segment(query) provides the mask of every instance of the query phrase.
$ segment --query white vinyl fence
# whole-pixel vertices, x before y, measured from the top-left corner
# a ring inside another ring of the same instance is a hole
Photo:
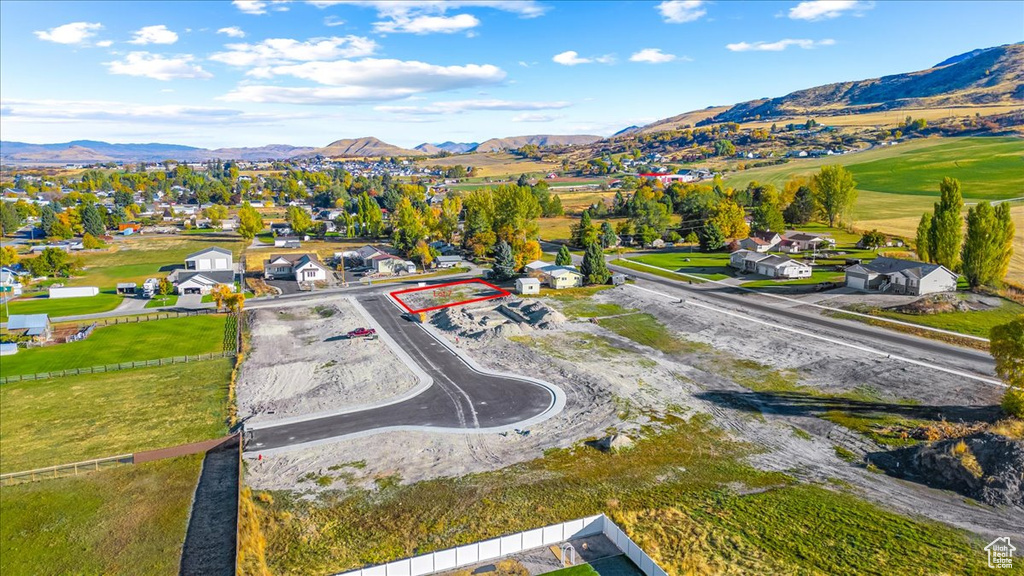
[[[337,576],[423,576],[494,560],[513,554],[578,538],[603,534],[621,550],[648,576],[668,576],[662,569],[609,519],[603,514],[522,532],[445,550],[343,573]]]

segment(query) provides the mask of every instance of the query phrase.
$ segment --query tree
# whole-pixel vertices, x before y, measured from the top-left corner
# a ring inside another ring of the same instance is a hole
[[[169,295],[173,293],[174,289],[173,283],[166,277],[161,279],[159,283],[158,290],[160,295]]]
[[[866,249],[876,250],[886,244],[887,240],[885,235],[876,229],[873,230],[862,235],[859,245]]]
[[[610,223],[606,219],[602,224],[600,230],[600,242],[603,249],[617,245],[618,241],[618,237],[615,233]]]
[[[223,307],[228,296],[232,295],[232,291],[230,287],[224,284],[217,284],[211,291],[212,297],[218,311]]]
[[[760,204],[753,209],[752,214],[752,225],[755,230],[782,232],[785,228],[785,221],[780,207],[777,193],[773,192],[762,197]]]
[[[746,238],[749,234],[749,227],[746,222],[744,210],[736,203],[730,200],[721,200],[714,210],[714,214],[709,223],[714,223],[718,232],[725,238]]]
[[[816,200],[827,220],[830,227],[834,227],[837,221],[847,221],[849,212],[856,201],[857,195],[855,187],[856,183],[853,179],[852,173],[842,166],[834,165],[822,167],[812,180],[812,184]]]
[[[796,189],[792,202],[787,207],[783,213],[785,221],[791,224],[798,225],[806,224],[811,221],[818,209],[812,189],[808,186],[801,186]]]
[[[432,250],[425,240],[419,239],[414,246],[408,253],[409,258],[418,261],[423,269],[426,270],[434,260],[434,255]]]
[[[981,202],[968,210],[966,238],[961,251],[962,271],[972,289],[982,286],[997,286],[1003,278],[997,276],[1000,262],[1001,239],[1002,231],[996,220],[996,214],[989,202]]]
[[[505,240],[499,240],[494,248],[495,258],[492,270],[494,280],[503,281],[508,280],[515,276],[515,261],[511,247]]]
[[[22,225],[24,220],[13,203],[7,202],[0,202],[0,234],[5,235],[13,235]]]
[[[597,239],[597,231],[592,224],[592,220],[589,210],[583,210],[579,224],[571,225],[570,240],[571,244],[578,247],[584,247]]]
[[[993,327],[990,332],[990,352],[994,359],[996,373],[1009,387],[1003,398],[1002,405],[1007,413],[1018,418],[1024,418],[1024,315],[1020,315],[1017,319],[1005,324]]]
[[[732,156],[736,154],[736,150],[735,146],[731,141],[722,139],[715,142],[715,151],[716,155],[723,156]]]
[[[239,224],[238,230],[241,236],[247,240],[251,240],[264,229],[264,222],[260,213],[246,201],[238,212]]]
[[[946,177],[940,184],[940,201],[935,204],[930,233],[929,252],[932,262],[942,265],[954,271],[959,270],[960,258],[963,239],[963,220],[961,216],[963,208],[963,202],[959,180]]]
[[[419,241],[423,239],[426,234],[426,228],[423,223],[420,213],[412,204],[408,197],[403,197],[399,202],[394,215],[394,222],[392,236],[392,243],[396,249],[406,254],[410,253]]]
[[[89,250],[101,248],[103,244],[100,240],[90,233],[86,232],[83,236],[82,243],[84,249],[89,249]]]
[[[34,276],[59,276],[70,277],[79,267],[78,263],[72,259],[70,255],[63,249],[49,247],[44,249],[38,257],[27,260],[26,265]]]
[[[438,236],[446,242],[451,243],[458,228],[459,218],[462,211],[462,201],[460,197],[444,198],[436,218]]]
[[[50,232],[47,236],[60,239],[71,239],[74,235],[74,231],[69,222],[68,219],[58,217],[50,228]]]
[[[1011,258],[1013,254],[1013,244],[1015,232],[1015,226],[1011,217],[1010,206],[1008,202],[1001,202],[995,208],[996,224],[999,230],[999,235],[997,239],[998,251],[998,257],[995,274],[997,281],[1001,282],[1006,277],[1009,267]]]
[[[535,240],[530,240],[525,243],[523,251],[517,259],[517,263],[524,265],[529,262],[539,260],[543,254],[540,244]]]
[[[95,204],[86,204],[82,210],[81,217],[83,229],[84,232],[93,236],[102,236],[106,233],[102,215]]]
[[[212,226],[220,226],[227,215],[228,211],[226,207],[218,204],[213,204],[204,209],[205,216],[209,219]]]
[[[930,244],[930,233],[932,220],[932,216],[927,213],[923,213],[916,232],[915,247],[918,259],[925,262],[931,262],[931,255],[929,250]]]
[[[716,223],[712,221],[707,223],[703,228],[699,234],[699,242],[702,251],[709,252],[721,249],[725,244],[726,237]]]
[[[18,254],[15,248],[11,246],[2,246],[0,249],[0,266],[13,266],[17,264],[19,260]]]
[[[56,213],[52,207],[48,204],[41,209],[40,216],[40,225],[45,235],[49,236],[51,234],[51,230],[56,220]]]
[[[295,235],[302,236],[312,228],[312,219],[310,213],[298,206],[291,206],[287,209],[286,216],[286,220]]]
[[[563,244],[560,248],[556,256],[555,260],[555,264],[559,266],[567,266],[572,264],[572,257],[567,245]]]
[[[658,231],[650,226],[642,225],[637,228],[636,238],[640,241],[641,246],[647,246],[654,242],[659,236]]]
[[[580,268],[580,272],[584,277],[585,284],[603,284],[607,282],[610,275],[599,243],[595,241],[587,245],[585,250],[583,259]]]

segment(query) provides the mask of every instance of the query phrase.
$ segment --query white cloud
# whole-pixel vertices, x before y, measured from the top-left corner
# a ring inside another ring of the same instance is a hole
[[[146,26],[136,31],[132,40],[127,43],[140,45],[153,44],[174,44],[178,39],[178,35],[174,32],[170,30],[164,25],[154,25],[150,26]]]
[[[288,63],[361,57],[371,55],[377,48],[377,43],[368,38],[350,35],[343,37],[315,38],[304,42],[299,40],[284,38],[271,38],[258,43],[239,43],[226,45],[227,51],[213,54],[209,59],[233,66],[256,66],[263,67]]]
[[[453,90],[500,83],[506,77],[505,72],[496,66],[471,64],[459,66],[440,66],[422,62],[367,58],[362,60],[341,60],[326,62],[311,61],[300,64],[259,68],[252,71],[254,76],[265,78],[288,76],[316,82],[327,87],[293,87],[250,85],[242,85],[220,99],[228,101],[266,102],[306,104],[340,104],[401,99],[423,93]]]
[[[737,52],[756,51],[782,51],[791,46],[795,46],[804,49],[812,49],[821,46],[828,46],[836,44],[833,39],[825,39],[818,41],[806,39],[785,39],[774,42],[768,42],[760,41],[751,43],[743,42],[727,44],[726,48],[731,51]]]
[[[248,14],[257,15],[266,14],[268,7],[276,11],[288,11],[287,3],[291,0],[233,0],[233,5],[242,12]]]
[[[245,32],[240,28],[236,26],[231,27],[226,27],[218,29],[217,32],[219,34],[224,34],[230,37],[235,38],[245,38]]]
[[[523,113],[512,117],[511,122],[549,122],[563,118],[563,115],[553,115],[530,113]]]
[[[194,56],[186,54],[168,57],[147,52],[130,52],[122,60],[105,63],[110,73],[114,74],[146,77],[164,81],[185,78],[210,78],[213,76],[194,63]]]
[[[812,0],[801,2],[790,9],[788,18],[814,21],[839,17],[845,12],[860,12],[873,7],[873,2],[867,2],[852,0]]]
[[[630,61],[634,62],[657,63],[665,63],[675,61],[678,57],[673,54],[663,53],[660,49],[654,48],[646,48],[635,53],[630,57]]]
[[[82,44],[89,38],[95,36],[96,31],[104,27],[99,23],[77,22],[67,24],[55,27],[45,31],[35,31],[34,33],[39,39],[53,42],[61,44]]]
[[[565,52],[560,53],[553,56],[552,61],[559,64],[567,66],[571,66],[594,63],[610,64],[614,63],[615,59],[613,55],[606,55],[594,57],[582,57],[575,51],[570,50]]]
[[[101,40],[103,41],[98,41],[94,44],[99,47],[108,47],[112,46],[113,42],[114,41],[108,40]]]
[[[324,17],[324,25],[330,27],[335,27],[344,25],[346,21],[339,19],[337,16],[331,15]]]
[[[453,33],[467,31],[479,25],[480,21],[475,16],[468,14],[459,14],[452,16],[428,16],[424,15],[410,18],[406,16],[396,17],[392,19],[374,23],[374,30],[379,33],[411,33],[420,35],[434,33]]]
[[[570,102],[562,101],[544,102],[513,101],[493,99],[479,99],[477,100],[467,100],[439,102],[423,106],[376,106],[375,110],[383,112],[423,115],[457,114],[467,111],[517,111],[540,110],[563,109],[571,106]]]
[[[701,0],[670,0],[661,2],[656,8],[661,14],[666,23],[685,23],[694,21],[705,15],[706,11],[702,6],[706,3]]]
[[[547,11],[547,7],[534,0],[307,0],[308,3],[321,8],[337,5],[349,5],[371,7],[377,9],[379,17],[393,17],[397,15],[408,15],[423,13],[443,14],[449,9],[456,10],[464,8],[486,8],[513,13],[525,18],[532,18],[541,16]]]

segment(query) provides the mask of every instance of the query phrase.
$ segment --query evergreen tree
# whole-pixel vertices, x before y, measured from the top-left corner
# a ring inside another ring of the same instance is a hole
[[[90,234],[95,237],[103,236],[105,232],[103,217],[95,204],[88,204],[82,209],[81,219],[84,232]]]
[[[801,225],[810,222],[818,208],[811,188],[807,186],[800,186],[797,190],[793,200],[783,213],[784,220],[794,225]]]
[[[932,261],[955,271],[959,270],[961,249],[963,241],[963,221],[961,214],[963,203],[960,184],[958,180],[946,177],[940,185],[941,196],[939,201],[935,206],[929,237],[929,254]]]
[[[726,238],[719,227],[715,222],[708,222],[701,231],[699,235],[699,242],[702,251],[707,252],[718,250],[724,246]]]
[[[996,277],[1000,260],[1000,250],[1001,230],[997,223],[995,212],[988,202],[982,202],[969,209],[967,219],[967,234],[962,250],[962,271],[971,287],[976,288],[984,285],[991,286],[997,285],[1001,279]]]
[[[559,250],[556,256],[555,260],[555,264],[559,266],[567,266],[572,264],[572,257],[567,245],[562,245]]]
[[[515,276],[515,259],[510,245],[502,239],[494,246],[494,251],[495,257],[492,269],[494,279],[500,281],[508,280]]]
[[[783,215],[776,201],[766,200],[752,210],[752,225],[755,230],[782,232],[785,228],[785,224]]]
[[[584,210],[579,223],[571,227],[571,244],[578,247],[584,247],[592,241],[596,236],[589,210]]]
[[[46,236],[50,236],[52,231],[53,226],[56,221],[56,213],[52,207],[48,204],[41,209],[40,218],[40,226]]]
[[[1008,202],[1001,202],[995,208],[995,218],[999,233],[997,240],[998,252],[998,256],[995,268],[996,270],[995,275],[997,282],[1001,282],[1007,275],[1013,251],[1013,241],[1015,233],[1015,226],[1011,217],[1010,210],[1010,206]]]
[[[600,242],[602,247],[605,248],[612,247],[618,243],[618,237],[615,233],[610,223],[607,220],[602,223],[601,227]]]
[[[931,262],[931,255],[929,250],[930,246],[930,235],[932,216],[927,213],[923,213],[917,229],[915,244],[915,248],[917,253],[918,259],[925,262]]]
[[[586,284],[603,284],[607,282],[610,275],[605,262],[603,253],[598,242],[591,242],[586,248],[580,270]]]
[[[0,202],[0,229],[3,235],[13,235],[22,224],[23,220],[17,209],[15,208],[13,203],[7,202]]]

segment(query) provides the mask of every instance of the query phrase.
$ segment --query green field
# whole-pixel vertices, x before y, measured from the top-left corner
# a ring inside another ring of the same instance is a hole
[[[123,297],[116,294],[115,290],[113,288],[104,290],[95,296],[87,297],[50,299],[46,293],[33,297],[14,300],[8,303],[10,314],[49,314],[51,319],[59,317],[105,312],[115,309],[122,301]],[[0,317],[6,322],[7,316],[7,307],[0,307]]]
[[[284,491],[256,500],[267,542],[267,557],[274,575],[336,572],[469,543],[534,527],[605,512],[670,574],[863,574],[987,574],[980,540],[952,528],[895,514],[835,488],[797,484],[784,474],[757,471],[742,461],[751,450],[696,416],[687,421],[670,416],[656,422],[627,450],[607,454],[584,446],[546,451],[545,457],[496,471],[403,485],[396,476],[378,478],[375,490],[348,489],[329,492],[316,499]]]
[[[33,576],[42,574],[177,575],[192,498],[200,472],[202,456],[198,455],[91,473],[80,476],[4,487],[0,503],[0,572],[9,576]]]
[[[155,296],[146,303],[146,308],[156,308],[177,305],[178,295],[170,294],[172,295],[159,295]]]
[[[152,368],[4,384],[0,389],[0,471],[5,473],[182,444],[221,436],[227,432],[227,391],[232,365],[230,358],[207,361]]]
[[[857,307],[856,311],[865,312],[878,317],[887,318],[955,332],[987,338],[992,327],[1011,322],[1024,313],[1024,306],[1005,299],[1000,307],[986,310],[929,314],[909,314],[880,309],[863,310]]]
[[[690,274],[711,280],[720,280],[734,276],[736,271],[729,266],[730,254],[726,252],[718,253],[687,252],[674,252],[656,253],[630,257],[631,260],[683,273]],[[676,279],[682,279],[676,275]]]
[[[144,322],[111,325],[97,328],[87,339],[75,342],[28,349],[21,348],[16,355],[4,358],[0,372],[4,376],[38,373],[179,356],[221,352],[223,348],[225,321],[226,316],[217,314],[166,319]]]

